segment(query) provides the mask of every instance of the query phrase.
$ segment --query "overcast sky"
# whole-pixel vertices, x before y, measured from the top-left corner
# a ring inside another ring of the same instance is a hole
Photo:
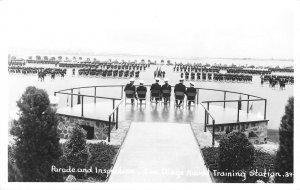
[[[287,0],[223,0],[191,1],[187,0],[177,1],[169,1],[155,0],[143,1],[139,0],[75,1],[49,0],[51,1],[17,0],[5,1],[1,1],[0,13],[4,15],[8,38],[4,38],[11,49],[22,48],[47,50],[61,50],[79,53],[83,52],[106,53],[123,53],[143,55],[151,55],[175,57],[244,57],[267,58],[293,58],[293,11],[291,1]]]

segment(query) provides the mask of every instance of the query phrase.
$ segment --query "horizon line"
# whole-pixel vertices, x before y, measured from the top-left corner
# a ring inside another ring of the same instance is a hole
[[[294,61],[294,58],[280,58],[268,57],[270,58],[264,57],[221,57],[215,56],[217,57],[206,56],[200,57],[196,56],[184,57],[176,57],[172,56],[154,55],[140,54],[122,53],[116,53],[98,52],[90,51],[86,52],[84,51],[80,51],[83,53],[74,53],[74,51],[62,50],[40,50],[26,49],[25,47],[25,51],[38,51],[42,52],[36,54],[55,54],[72,55],[91,56],[110,56],[108,55],[115,56],[136,56],[143,57],[141,56],[149,57],[153,57],[167,59],[218,59],[247,60],[269,60],[288,61]],[[12,53],[8,53],[9,56],[9,54],[13,55]],[[9,50],[12,51],[14,50]]]

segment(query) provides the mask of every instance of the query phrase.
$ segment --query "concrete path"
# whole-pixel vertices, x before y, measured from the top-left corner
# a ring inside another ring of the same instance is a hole
[[[133,122],[121,149],[108,182],[212,182],[208,171],[206,168],[198,146],[189,124],[167,123],[163,123],[153,122],[149,123],[143,122]]]

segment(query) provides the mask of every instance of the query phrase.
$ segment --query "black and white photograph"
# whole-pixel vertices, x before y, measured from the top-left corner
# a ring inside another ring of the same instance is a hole
[[[8,95],[1,102],[9,107],[3,110],[1,130],[1,189],[26,189],[30,188],[59,189],[83,189],[107,188],[116,185],[121,189],[123,183],[137,185],[144,189],[149,184],[168,184],[184,188],[213,188],[220,188],[219,183],[224,183],[241,188],[276,188],[277,183],[287,185],[288,189],[297,189],[296,153],[300,151],[294,141],[294,101],[298,87],[294,87],[299,54],[295,47],[297,10],[300,6],[300,0],[192,0],[182,1],[94,0],[0,0],[1,35],[4,60],[1,64],[6,87],[1,93]]]

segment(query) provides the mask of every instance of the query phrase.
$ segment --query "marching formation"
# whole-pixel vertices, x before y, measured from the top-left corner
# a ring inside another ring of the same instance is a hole
[[[294,76],[290,76],[276,75],[262,75],[261,78],[261,84],[263,87],[264,83],[268,82],[269,83],[269,87],[275,88],[277,84],[278,86],[279,84],[279,89],[285,89],[285,86],[288,84],[294,84]]]
[[[252,82],[252,77],[253,79],[252,75],[235,74],[232,74],[228,73],[224,74],[216,73],[215,75],[214,73],[214,78],[212,78],[216,81],[221,82]]]
[[[285,85],[294,85],[294,77],[289,74],[294,72],[293,67],[272,67],[238,66],[233,64],[230,66],[218,64],[211,65],[198,63],[190,64],[174,63],[168,62],[167,66],[157,66],[153,73],[155,79],[164,80],[165,85],[160,86],[157,81],[150,90],[153,101],[156,102],[163,100],[167,104],[169,101],[169,95],[171,91],[171,88],[166,77],[167,74],[165,70],[168,67],[174,71],[180,73],[178,77],[186,81],[202,81],[225,82],[237,82],[252,83],[254,76],[260,75],[260,82],[262,87],[266,83],[268,83],[270,87],[274,88],[278,85],[280,89],[285,89]],[[46,76],[50,76],[54,80],[58,75],[62,80],[67,73],[72,76],[87,77],[112,78],[118,79],[127,78],[140,78],[142,72],[145,72],[147,68],[156,63],[150,60],[146,63],[143,59],[139,62],[137,60],[133,61],[123,61],[119,62],[118,60],[112,61],[99,61],[95,58],[91,61],[90,57],[84,60],[80,56],[78,62],[75,56],[71,61],[68,57],[63,61],[62,56],[58,56],[58,60],[53,57],[49,59],[45,55],[43,60],[39,55],[35,61],[30,55],[31,59],[18,59],[15,57],[8,62],[8,70],[9,74],[37,75],[39,80],[43,82]],[[175,96],[180,99],[181,95]],[[183,88],[180,84],[178,88]]]
[[[46,75],[49,74],[51,75],[51,79],[54,79],[56,75],[61,75],[59,76],[63,77],[67,74],[67,69],[71,69],[72,75],[76,75],[76,70],[78,71],[78,76],[107,77],[122,78],[126,78],[130,77],[139,78],[141,71],[145,71],[149,66],[150,68],[150,63],[146,64],[147,63],[125,62],[120,63],[116,62],[111,63],[105,62],[90,62],[83,64],[63,63],[59,63],[60,68],[56,68],[57,66],[57,62],[53,62],[52,67],[46,66],[48,67],[40,67],[26,66],[26,63],[21,63],[9,62],[8,72],[11,74],[15,73],[16,74],[20,73],[25,74],[37,74],[39,79],[43,82]],[[46,64],[50,66],[50,63]],[[79,67],[80,69],[75,69]],[[39,63],[40,62],[34,62]]]
[[[154,78],[158,77],[159,78],[165,78],[166,74],[166,72],[162,70],[161,71],[161,66],[158,70],[158,66],[154,72]]]
[[[191,81],[198,80],[207,81],[228,82],[252,82],[252,75],[241,74],[237,73],[233,74],[229,72],[228,71],[232,71],[227,68],[232,68],[232,67],[220,67],[214,66],[210,67],[204,66],[198,64],[194,65],[188,65],[176,64],[173,68],[174,73],[175,72],[181,72],[180,77],[185,79],[186,80],[193,80]],[[226,68],[228,73],[220,73],[221,70],[226,69]]]
[[[191,73],[187,72],[185,73],[181,73],[180,77],[183,78],[185,78],[185,80],[193,80],[211,81],[224,82],[252,82],[252,77],[251,75],[235,74],[226,74],[228,73],[223,74],[219,73],[201,72],[196,73],[192,72]]]
[[[79,76],[100,76],[105,78],[106,77],[123,78],[132,77],[139,78],[140,72],[141,71],[129,70],[121,70],[115,69],[117,70],[109,69],[103,69],[105,70],[99,69],[79,69],[78,72]]]
[[[9,62],[8,65],[10,67],[23,66],[25,66],[25,62]]]
[[[260,75],[271,74],[271,71],[267,70],[251,69],[229,69],[228,68],[227,73],[236,74],[247,74],[256,75]]]
[[[92,65],[91,64],[89,68],[83,68],[78,70],[79,77],[80,76],[99,76],[104,77],[125,78],[130,77],[139,78],[140,73],[141,71],[145,71],[147,67],[150,67],[150,64],[140,63],[136,63],[132,62],[134,63],[100,63],[96,65]],[[73,76],[75,73],[75,69],[73,69]]]
[[[63,78],[66,74],[67,70],[65,69],[52,68],[34,67],[22,67],[16,66],[18,67],[8,67],[8,72],[11,74],[22,74],[26,75],[35,74],[33,75],[37,74],[39,79],[42,81],[44,81],[45,76],[50,75],[51,77],[51,79],[55,79],[55,76],[60,76]]]
[[[214,72],[218,73],[220,70],[220,69],[212,67],[203,66],[200,64],[193,64],[195,65],[187,64],[175,64],[174,68],[173,66],[173,71],[180,72],[211,72],[215,73]]]

